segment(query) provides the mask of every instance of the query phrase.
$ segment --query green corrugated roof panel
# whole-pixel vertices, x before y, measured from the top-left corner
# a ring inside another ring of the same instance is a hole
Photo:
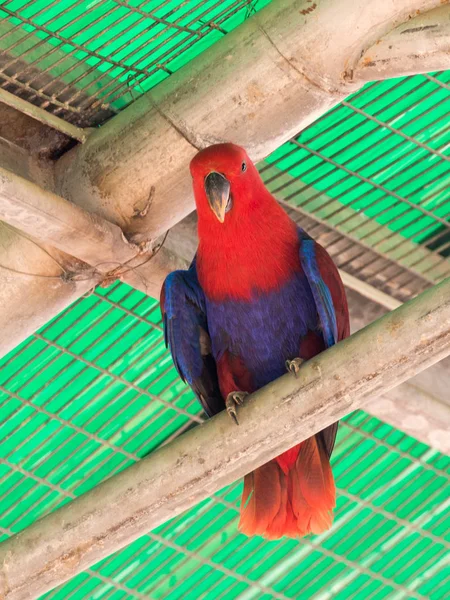
[[[450,459],[359,410],[343,420],[332,462],[339,490],[335,524],[330,533],[300,541],[267,542],[259,538],[248,539],[237,532],[237,512],[242,484],[235,484],[170,521],[44,597],[61,599],[128,598],[337,598],[429,598],[437,600],[445,596],[443,567],[448,540],[448,489]],[[164,346],[158,303],[120,283],[81,299],[2,360],[0,386],[2,412],[0,453],[5,460],[1,473],[1,529],[4,539],[147,454],[173,435],[200,418],[201,410],[190,389],[180,382]]]
[[[420,76],[369,84],[330,111],[301,133],[294,141],[283,145],[269,157],[266,161],[311,186],[359,212],[363,211],[369,217],[406,237],[419,242],[442,227],[436,218],[449,221],[450,127],[449,123],[450,101],[450,71],[436,74],[432,79]],[[319,214],[325,209],[319,204],[316,209]],[[417,209],[413,205],[423,208],[430,216]]]
[[[172,0],[69,0],[49,2],[45,0],[0,0],[0,17],[5,20],[2,47],[10,53],[61,80],[68,86],[101,100],[102,105],[117,112],[144,92],[152,88],[213,44],[255,12],[267,5],[270,0],[190,0],[186,1]],[[62,102],[68,102],[74,112],[89,110],[90,103],[80,96],[72,97],[67,89],[57,98]],[[47,86],[38,96],[52,101],[51,86]],[[9,25],[17,26],[13,33]],[[25,72],[25,80],[31,74]]]
[[[238,482],[150,533],[43,597],[68,600],[144,598],[157,599],[353,599],[409,598],[439,600],[449,594],[445,555],[449,540],[448,499],[450,459],[359,410],[343,421],[332,461],[339,491],[335,524],[330,533],[300,541],[267,542],[259,538],[248,539],[237,532],[237,513],[242,485]],[[189,389],[179,380],[163,342],[159,304],[120,282],[82,298],[0,361],[0,540],[10,536],[148,454],[202,419],[200,408]],[[421,273],[429,272],[429,257],[418,253],[429,247],[446,260],[449,224],[450,72],[446,72],[367,85],[270,156],[262,168],[263,177],[282,200],[326,220],[332,226],[372,246],[388,240],[398,261],[407,260]],[[63,82],[65,89],[43,86],[30,99],[65,118],[93,119],[99,107],[118,111],[144,91],[157,84],[269,2],[262,0],[219,1],[67,0],[63,2],[0,0],[0,34],[4,50],[30,66],[2,79],[7,87],[20,81],[24,91],[41,81],[37,69]]]

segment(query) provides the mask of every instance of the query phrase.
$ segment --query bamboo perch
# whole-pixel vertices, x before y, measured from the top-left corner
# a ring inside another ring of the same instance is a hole
[[[224,412],[180,437],[82,496],[42,519],[0,545],[0,593],[5,600],[27,600],[43,594],[169,519],[179,514],[284,451],[361,406],[370,398],[392,388],[450,354],[450,278],[304,364],[298,379],[288,373],[252,395],[239,411],[240,427],[235,426]]]

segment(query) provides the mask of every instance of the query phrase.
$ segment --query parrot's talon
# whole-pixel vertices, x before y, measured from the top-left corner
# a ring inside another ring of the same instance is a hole
[[[237,425],[239,425],[239,422],[237,418],[236,410],[232,407],[227,407],[227,411],[229,415],[235,423]]]
[[[287,360],[285,364],[286,366],[287,371],[293,374],[297,379],[300,369],[301,365],[305,362],[302,358],[298,357],[292,360]]]
[[[243,404],[244,400],[248,394],[247,392],[235,391],[229,393],[225,401],[226,410],[235,423],[239,426],[239,422],[237,416],[236,410],[236,406],[240,406]]]

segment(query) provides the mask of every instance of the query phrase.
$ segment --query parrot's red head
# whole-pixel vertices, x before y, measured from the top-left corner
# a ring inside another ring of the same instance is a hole
[[[295,253],[297,234],[295,225],[266,188],[256,168],[243,148],[230,143],[211,145],[198,153],[191,162],[190,167],[198,216],[199,249],[197,255],[197,267],[202,284],[213,298],[229,296],[250,298],[254,288],[269,289],[286,278],[288,271],[292,273],[294,261],[299,262]],[[287,253],[292,254],[287,260]]]
[[[261,202],[267,192],[256,168],[243,148],[230,143],[211,145],[198,153],[191,162],[190,166],[199,220],[207,222],[209,226],[220,228],[221,224],[231,225],[257,208],[255,202],[258,197]]]

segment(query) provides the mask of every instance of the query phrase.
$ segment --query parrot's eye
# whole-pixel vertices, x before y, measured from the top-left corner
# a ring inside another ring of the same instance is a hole
[[[241,166],[241,171],[244,172],[248,169],[247,168],[246,162],[243,162]]]

